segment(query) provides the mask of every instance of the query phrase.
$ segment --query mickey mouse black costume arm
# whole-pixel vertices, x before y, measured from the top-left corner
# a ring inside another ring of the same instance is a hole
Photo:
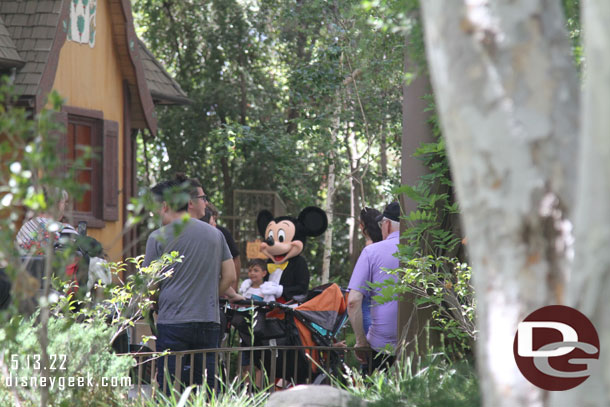
[[[280,283],[283,287],[283,291],[282,295],[286,300],[290,300],[295,296],[308,294],[310,276],[307,263],[303,257],[298,256],[290,260],[288,267],[284,271]]]

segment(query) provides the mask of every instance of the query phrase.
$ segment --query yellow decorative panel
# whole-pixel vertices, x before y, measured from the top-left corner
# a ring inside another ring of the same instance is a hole
[[[112,33],[108,0],[97,0],[96,21],[95,47],[71,41],[66,41],[61,50],[53,89],[58,91],[65,99],[66,105],[85,109],[102,111],[105,120],[112,120],[119,123],[119,152],[116,158],[116,164],[119,168],[119,191],[123,190],[123,133],[123,102],[123,77]],[[115,222],[105,222],[104,229],[94,229],[90,227],[88,234],[102,243],[111,260],[120,260],[122,256],[122,237],[123,213],[119,210],[119,220]],[[119,195],[119,203],[123,201],[122,191]]]

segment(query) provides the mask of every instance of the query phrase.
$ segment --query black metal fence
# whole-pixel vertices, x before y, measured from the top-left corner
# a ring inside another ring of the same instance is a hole
[[[193,384],[206,383],[205,359],[213,357],[215,368],[215,391],[222,391],[232,383],[240,383],[258,390],[272,392],[299,384],[324,384],[335,385],[345,380],[349,370],[363,370],[365,374],[370,373],[372,352],[369,348],[305,346],[259,346],[255,347],[237,347],[161,353],[149,352],[129,353],[138,361],[132,372],[133,393],[137,396],[145,394],[150,396],[159,391],[168,393],[168,385],[179,391]],[[174,377],[174,380],[163,380],[160,388],[157,379],[157,370],[162,363],[166,378]],[[205,375],[197,378],[195,374],[196,355],[200,355],[201,370]],[[368,363],[362,364],[355,356],[355,351],[368,356]],[[173,372],[168,371],[168,362],[170,355],[175,357],[175,368]],[[248,359],[250,363],[244,366]]]

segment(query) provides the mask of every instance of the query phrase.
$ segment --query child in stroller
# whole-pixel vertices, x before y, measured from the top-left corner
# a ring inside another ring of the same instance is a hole
[[[268,302],[271,301],[275,301],[276,297],[271,294],[265,294],[262,287],[264,282],[268,281],[267,263],[265,260],[256,258],[249,261],[247,265],[248,273],[249,278],[244,280],[240,288],[239,293],[243,295],[247,300],[264,301]]]
[[[292,382],[299,384],[309,382],[320,384],[327,378],[326,373],[337,374],[342,366],[342,353],[332,348],[340,331],[347,319],[345,293],[335,284],[328,284],[311,290],[301,303],[289,304],[281,304],[277,302],[251,301],[241,303],[253,306],[249,309],[234,312],[231,323],[239,332],[243,342],[257,346],[273,346],[278,348],[257,353],[254,359],[257,367],[263,368],[272,381],[277,376],[283,383]],[[321,351],[312,347],[325,347]]]
[[[268,280],[267,263],[265,260],[256,258],[249,261],[247,266],[248,270],[248,279],[244,280],[239,291],[247,300],[271,302],[276,300],[275,296],[271,294],[265,294],[261,288],[264,282]],[[250,366],[251,352],[243,352],[241,356],[244,378],[251,371]],[[254,346],[254,339],[249,335],[244,335],[245,339],[240,337],[241,346]],[[257,366],[256,371],[256,384],[260,387],[261,382],[261,373]],[[256,359],[261,358],[258,351],[254,354]],[[247,320],[242,320],[241,325],[245,324]],[[247,311],[242,308],[242,312]],[[241,319],[238,316],[237,320]]]

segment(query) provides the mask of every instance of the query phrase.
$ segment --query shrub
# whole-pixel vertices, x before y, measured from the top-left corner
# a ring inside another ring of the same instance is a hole
[[[345,389],[367,401],[371,407],[434,407],[438,406],[449,407],[474,407],[482,405],[478,385],[478,380],[473,366],[466,362],[451,362],[444,353],[430,354],[419,363],[420,368],[415,373],[410,359],[396,361],[392,368],[386,371],[377,371],[368,376],[364,377],[355,371],[349,373],[346,378],[348,384]]]
[[[48,327],[48,352],[50,360],[48,369],[42,371],[41,348],[35,316],[31,318],[16,317],[10,327],[17,330],[15,341],[7,341],[7,328],[0,328],[0,335],[4,348],[2,368],[4,380],[0,384],[0,406],[16,405],[17,398],[23,407],[39,406],[41,394],[38,388],[42,383],[42,377],[46,376],[50,395],[49,406],[74,406],[99,407],[120,404],[127,394],[127,387],[114,386],[113,379],[129,378],[129,370],[134,364],[133,357],[114,355],[110,350],[110,339],[115,331],[102,318],[92,318],[77,324],[72,318],[50,317]],[[71,387],[70,380],[76,380]],[[82,381],[79,386],[79,377]]]

